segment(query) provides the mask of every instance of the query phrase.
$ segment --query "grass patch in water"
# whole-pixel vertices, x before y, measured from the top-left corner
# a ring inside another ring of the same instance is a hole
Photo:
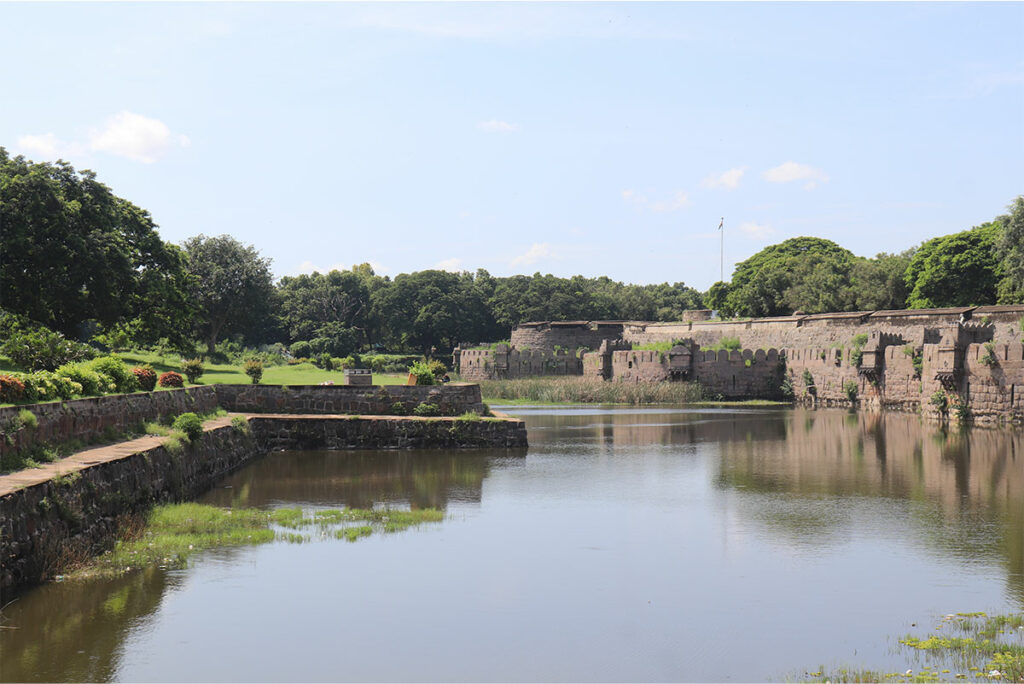
[[[703,398],[701,385],[694,383],[672,382],[609,382],[595,378],[554,376],[506,380],[480,381],[481,391],[487,401],[523,400],[540,403],[584,403],[641,405],[646,404],[685,404],[699,401]]]
[[[873,670],[840,668],[830,671],[823,667],[813,672],[805,672],[803,681],[856,682],[931,682],[960,680],[1018,682],[1024,681],[1024,612],[988,616],[984,613],[959,613],[944,616],[934,631],[939,633],[922,638],[909,634],[899,638],[900,651],[909,654],[915,661],[905,671],[885,673]],[[921,665],[922,658],[928,663]]]
[[[136,568],[155,566],[175,568],[185,567],[191,555],[212,548],[263,544],[277,540],[297,544],[313,541],[312,535],[290,531],[318,525],[325,537],[355,541],[376,532],[388,533],[399,532],[426,522],[441,522],[444,518],[443,511],[432,509],[413,510],[379,509],[335,509],[316,511],[307,516],[299,507],[268,510],[241,508],[228,509],[196,503],[183,503],[159,506],[153,509],[144,521],[136,519],[133,525],[128,526],[113,550],[93,559],[91,563],[73,575],[80,578],[104,575],[117,575]],[[276,532],[273,526],[286,529]]]

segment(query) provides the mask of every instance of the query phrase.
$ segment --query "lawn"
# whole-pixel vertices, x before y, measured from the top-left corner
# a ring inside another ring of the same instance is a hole
[[[328,371],[318,368],[311,363],[304,363],[295,365],[265,366],[261,384],[276,385],[317,385],[331,380],[336,384],[344,384],[344,372],[340,370]],[[227,384],[250,384],[251,381],[240,365],[204,363],[205,372],[198,380],[198,385]],[[127,352],[116,354],[130,366],[150,364],[159,374],[168,371],[181,372],[180,364],[173,356],[161,357],[155,353],[137,352]],[[373,382],[377,385],[390,385],[405,384],[408,374],[373,374]]]

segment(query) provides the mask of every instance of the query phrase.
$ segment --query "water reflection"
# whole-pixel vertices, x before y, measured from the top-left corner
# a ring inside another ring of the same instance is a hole
[[[87,584],[75,582],[54,583],[26,593],[7,604],[0,622],[0,677],[5,681],[109,681],[116,671],[121,646],[132,631],[138,629],[157,609],[165,592],[180,583],[181,579],[155,567],[113,579],[91,581]]]
[[[763,498],[751,500],[736,510],[798,543],[825,544],[827,539],[844,540],[860,497],[881,497],[907,506],[916,538],[930,546],[936,553],[955,556],[968,563],[985,558],[1004,562],[1010,593],[1024,606],[1024,435],[1018,431],[991,430],[949,431],[923,424],[915,415],[793,411],[777,422],[785,428],[785,441],[777,440],[778,424],[762,433],[763,423],[747,427],[750,438],[740,439],[738,434],[724,440],[716,487],[770,495],[774,505],[765,505]],[[896,512],[883,505],[872,510],[882,532],[886,514]]]
[[[275,452],[228,478],[221,485],[200,499],[205,503],[236,507],[263,507],[281,504],[365,508],[379,504],[444,509],[453,501],[480,502],[482,484],[495,460],[512,460],[515,456],[502,457],[499,450],[391,451],[333,451]]]
[[[53,584],[29,591],[4,610],[0,632],[0,681],[441,680],[764,680],[831,657],[886,668],[892,634],[939,611],[1024,609],[1024,433],[1007,431],[945,432],[902,414],[855,414],[837,410],[516,409],[531,433],[529,455],[492,451],[285,452],[272,454],[226,479],[202,500],[224,506],[400,506],[445,508],[450,517],[428,529],[345,542],[281,543],[206,553],[184,571],[147,570],[109,581]]]

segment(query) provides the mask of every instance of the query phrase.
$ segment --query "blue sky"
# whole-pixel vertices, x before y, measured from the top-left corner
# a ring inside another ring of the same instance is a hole
[[[37,161],[63,159],[92,170],[116,193],[151,211],[163,237],[176,243],[196,234],[231,234],[271,258],[277,277],[369,261],[386,275],[434,267],[512,273],[584,274],[640,283],[683,281],[703,290],[719,278],[719,219],[725,217],[725,270],[771,243],[806,234],[832,239],[860,256],[903,249],[992,219],[1024,188],[1024,3],[518,3],[0,4],[6,56],[0,75],[0,145]]]

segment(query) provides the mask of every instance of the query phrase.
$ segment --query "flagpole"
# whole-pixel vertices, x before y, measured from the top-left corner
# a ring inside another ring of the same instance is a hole
[[[721,218],[719,229],[721,236],[720,261],[720,281],[724,283],[724,217]]]

